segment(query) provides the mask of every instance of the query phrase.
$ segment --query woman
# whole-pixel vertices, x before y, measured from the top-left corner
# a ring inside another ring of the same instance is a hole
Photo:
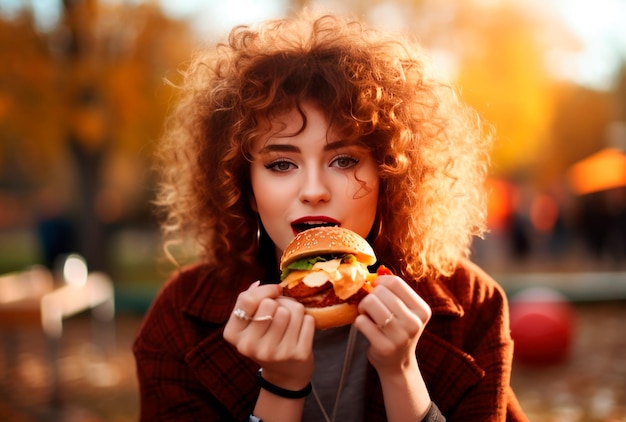
[[[431,73],[420,48],[408,40],[370,29],[356,21],[333,16],[315,16],[304,12],[292,18],[266,22],[256,28],[238,26],[215,51],[199,51],[185,71],[179,102],[172,114],[160,150],[162,181],[157,202],[164,209],[163,229],[171,241],[193,238],[199,246],[198,262],[176,272],[160,292],[145,319],[134,346],[140,385],[142,420],[327,420],[456,420],[471,421],[526,420],[509,385],[512,355],[506,297],[496,282],[467,260],[471,238],[484,232],[485,181],[490,135],[474,111],[459,102],[453,90]],[[368,238],[380,262],[397,274],[377,277],[373,292],[359,303],[359,315],[353,325],[317,331],[302,305],[281,295],[277,259],[298,232],[319,225],[340,225]]]

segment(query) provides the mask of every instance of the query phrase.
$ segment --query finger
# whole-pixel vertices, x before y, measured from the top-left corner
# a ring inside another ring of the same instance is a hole
[[[376,347],[374,348],[389,350],[393,345],[393,341],[388,337],[388,333],[384,332],[367,314],[359,314],[355,320],[354,325],[357,330],[363,334],[370,344],[370,349]]]
[[[254,315],[248,318],[248,329],[254,330],[260,333],[265,332],[274,319],[275,312],[279,306],[275,299],[267,297],[261,300]]]
[[[314,336],[315,332],[315,320],[313,316],[305,314],[303,318],[303,322],[302,327],[300,333],[298,346],[302,349],[312,352]]]
[[[282,313],[283,309],[288,314],[288,322],[285,327],[284,337],[290,342],[289,347],[294,347],[293,343],[298,341],[304,320],[305,313],[304,306],[298,302],[292,299],[284,297],[280,297],[275,300],[279,305]]]
[[[304,306],[293,299],[280,297],[275,300],[279,305],[275,313],[275,320],[262,341],[267,341],[271,347],[274,359],[283,360],[293,360],[304,361],[311,358],[315,324],[313,318],[305,313]]]
[[[292,318],[290,325],[290,329],[293,329],[297,334],[298,342],[297,347],[306,351],[310,351],[312,347],[315,330],[315,321],[313,317],[307,314],[304,306],[299,302],[292,298],[286,297],[279,297],[277,300],[281,305],[286,307],[290,311]]]
[[[384,302],[391,304],[392,302],[388,293],[400,299],[403,304],[424,323],[428,322],[432,314],[430,306],[405,282],[400,278],[396,276],[382,276],[377,278],[379,289],[375,289],[373,293],[379,295]]]
[[[387,326],[396,319],[396,315],[392,312],[390,312],[386,319],[381,323],[379,324],[378,325],[381,330],[384,331]]]
[[[257,281],[251,285],[248,289],[240,293],[238,296],[235,307],[241,309],[249,316],[254,315],[261,301],[266,298],[278,298],[281,294],[281,290],[279,286],[275,285],[259,285]]]
[[[301,325],[302,315],[304,313],[302,305],[292,299],[280,296],[272,300],[276,307],[273,311],[274,319],[271,329],[275,341],[280,341],[286,330],[293,326],[298,327]]]
[[[376,295],[386,305],[389,310],[389,314],[383,322],[378,322],[378,328],[389,337],[399,341],[407,336],[411,338],[418,336],[426,325],[427,321],[420,318],[414,310],[408,308],[405,303],[398,298],[395,294],[383,286]]]
[[[293,323],[299,326],[302,320],[305,313],[303,305],[294,299],[287,297],[282,296],[277,298],[276,301],[279,305],[287,310],[292,318],[292,323]]]
[[[282,307],[278,306],[275,311],[273,320],[269,324],[264,327],[258,327],[252,331],[256,334],[254,337],[254,346],[259,360],[264,361],[271,361],[282,360],[284,355],[281,346],[290,318],[289,312]]]
[[[386,304],[380,296],[380,292],[377,294],[368,294],[359,304],[358,309],[361,314],[366,314],[372,321],[376,325],[380,327],[384,325],[388,325],[395,315],[390,304],[393,301],[400,301],[396,298],[394,298],[392,294],[387,290],[389,298]]]
[[[385,337],[399,344],[404,342],[407,336],[411,338],[418,336],[423,330],[428,320],[419,318],[416,311],[409,309],[403,301],[393,292],[384,285],[380,285],[372,293],[362,300],[360,307],[361,312],[369,316],[379,333],[384,334]],[[375,329],[372,335],[375,335]]]
[[[265,317],[273,314],[273,310],[264,314],[259,312],[256,316],[259,306],[264,299],[272,299],[280,296],[281,290],[279,286],[275,285],[266,285],[260,286],[258,282],[255,282],[246,290],[239,294],[234,308],[229,320],[229,324],[236,330],[241,330],[248,326],[252,322],[254,317]]]

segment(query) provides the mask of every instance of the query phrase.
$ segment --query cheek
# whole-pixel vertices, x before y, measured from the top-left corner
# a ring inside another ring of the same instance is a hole
[[[271,180],[264,176],[262,172],[255,172],[253,171],[251,175],[251,181],[253,196],[252,201],[252,205],[255,211],[259,213],[277,207],[281,201],[282,198],[287,194],[287,190],[284,186],[284,184],[277,183],[276,180]]]
[[[371,216],[376,214],[378,203],[379,187],[377,181],[373,181],[372,183],[368,183],[366,187],[362,189],[362,197],[358,201],[363,210],[363,214]]]
[[[375,169],[372,169],[368,172],[364,172],[357,182],[359,187],[355,194],[355,198],[357,201],[357,206],[361,208],[361,213],[363,220],[373,220],[376,214],[378,203],[380,181]]]
[[[369,166],[362,171],[358,172],[352,176],[351,183],[351,189],[353,194],[353,198],[359,200],[363,200],[364,202],[377,201],[380,180],[375,167]]]

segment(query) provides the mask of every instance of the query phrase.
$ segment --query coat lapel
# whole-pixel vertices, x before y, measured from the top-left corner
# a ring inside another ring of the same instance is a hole
[[[416,353],[419,365],[431,396],[441,411],[445,414],[451,411],[455,405],[467,391],[483,379],[485,372],[476,362],[474,358],[444,338],[437,334],[435,328],[442,319],[458,320],[464,316],[465,312],[454,295],[440,279],[431,279],[427,281],[418,282],[414,287],[417,292],[432,308],[432,318],[421,337],[417,347]]]
[[[235,305],[238,294],[249,287],[251,283],[257,279],[258,275],[244,269],[240,277],[242,281],[239,285],[230,284],[219,286],[211,272],[207,273],[205,281],[198,284],[193,294],[189,297],[184,310],[187,315],[213,327],[207,330],[207,335],[203,338],[188,351],[185,357],[186,362],[214,398],[228,410],[236,409],[237,414],[232,414],[232,420],[246,420],[253,409],[259,393],[259,389],[255,376],[258,365],[251,360],[240,355],[223,337],[223,329]]]
[[[417,348],[417,354],[418,362],[432,399],[436,402],[440,410],[445,414],[450,412],[455,404],[460,402],[461,397],[465,395],[472,387],[480,382],[485,375],[485,371],[477,365],[473,358],[453,345],[428,331],[424,331]]]

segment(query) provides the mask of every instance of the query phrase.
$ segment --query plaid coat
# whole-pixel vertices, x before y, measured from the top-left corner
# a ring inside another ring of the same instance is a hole
[[[213,280],[211,267],[195,266],[176,273],[163,287],[146,316],[133,346],[140,389],[142,421],[246,421],[254,406],[259,390],[255,378],[256,364],[240,355],[222,336],[224,326],[234,306],[237,294],[257,279],[252,276],[239,286]],[[433,400],[449,421],[527,421],[509,384],[513,349],[508,322],[508,307],[505,295],[499,285],[474,264],[466,260],[451,277],[408,283],[432,308],[433,315],[420,340],[416,351],[421,371]],[[376,371],[368,364],[367,374],[365,412],[368,421],[386,421],[383,397]]]

